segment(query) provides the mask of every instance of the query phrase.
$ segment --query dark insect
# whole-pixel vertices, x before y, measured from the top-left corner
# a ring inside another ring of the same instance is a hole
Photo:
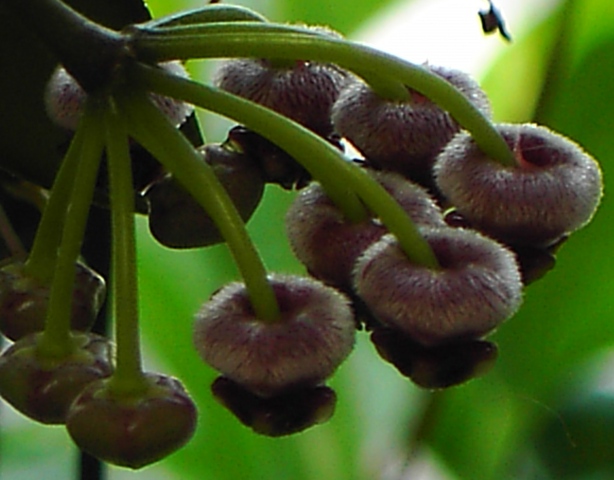
[[[511,37],[505,26],[505,24],[500,11],[493,4],[491,0],[489,0],[490,9],[486,10],[481,10],[478,12],[484,33],[491,33],[498,31],[507,41],[511,41]]]

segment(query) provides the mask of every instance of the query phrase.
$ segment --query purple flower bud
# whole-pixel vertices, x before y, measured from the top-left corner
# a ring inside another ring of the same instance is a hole
[[[441,192],[474,227],[509,244],[518,245],[547,246],[587,224],[594,214],[602,196],[602,180],[599,165],[575,143],[543,127],[530,124],[519,125],[501,124],[497,128],[515,154],[517,164],[511,167],[502,165],[485,156],[467,133],[460,133],[448,144],[437,160],[435,167],[437,184]]]
[[[72,131],[76,130],[82,113],[87,94],[76,81],[62,66],[58,66],[53,73],[47,84],[45,94],[45,105],[48,116],[56,125]],[[194,110],[192,106],[176,100],[152,93],[151,99],[160,110],[167,115],[170,121],[176,126],[180,126]],[[180,61],[169,61],[159,65],[168,72],[181,77],[188,78],[188,72]]]
[[[266,323],[255,316],[244,283],[232,283],[219,290],[197,313],[194,329],[194,343],[204,361],[227,377],[260,396],[272,396],[297,387],[318,385],[331,375],[352,350],[355,336],[355,323],[347,299],[337,291],[310,278],[284,275],[273,275],[269,278],[281,310],[281,319],[273,323]]]
[[[264,59],[232,59],[223,64],[218,72],[214,81],[221,89],[255,102],[271,109],[299,123],[323,137],[329,136],[333,130],[330,118],[331,109],[348,77],[348,73],[332,64],[298,60],[294,61],[276,62]]]
[[[358,223],[347,222],[341,211],[330,199],[319,184],[314,183],[298,195],[286,213],[286,229],[289,240],[295,254],[312,275],[347,292],[352,290],[352,271],[357,258],[373,243],[384,235],[387,231],[377,218],[370,218]],[[421,225],[444,226],[440,210],[423,188],[392,172],[373,172],[369,172],[401,205],[413,221]]]
[[[424,230],[423,235],[430,245],[440,264],[438,269],[427,268],[409,261],[393,236],[387,235],[367,249],[356,265],[354,278],[356,291],[376,318],[384,325],[401,330],[417,342],[427,346],[478,338],[488,333],[516,312],[522,301],[522,283],[514,255],[499,244],[473,231],[461,229],[442,228]]]
[[[456,121],[436,104],[415,91],[410,90],[410,100],[405,102],[387,100],[380,97],[364,82],[356,80],[343,89],[337,101],[333,106],[332,117],[336,131],[351,142],[365,157],[368,163],[377,168],[399,172],[405,176],[422,184],[430,186],[432,164],[437,154],[460,129]],[[463,72],[425,64],[426,69],[450,82],[486,115],[490,115],[490,107],[487,97],[476,82]]]

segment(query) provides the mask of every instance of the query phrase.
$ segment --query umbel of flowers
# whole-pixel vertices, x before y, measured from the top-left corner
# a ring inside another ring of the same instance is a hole
[[[331,418],[337,397],[325,383],[352,351],[357,330],[366,329],[381,357],[424,389],[455,386],[485,372],[496,360],[497,348],[485,338],[520,309],[524,287],[553,268],[555,252],[570,234],[589,223],[601,199],[602,181],[598,164],[574,142],[538,125],[491,124],[489,100],[476,83],[462,72],[434,65],[414,65],[349,41],[326,28],[271,23],[255,12],[231,5],[212,5],[112,31],[83,17],[57,0],[12,0],[5,3],[53,48],[61,63],[49,80],[44,99],[51,120],[74,133],[52,188],[30,252],[7,260],[0,269],[0,330],[13,344],[0,356],[0,394],[20,412],[42,423],[65,424],[76,445],[105,461],[136,469],[161,459],[187,442],[196,428],[196,407],[178,379],[143,370],[140,356],[134,231],[135,195],[145,199],[151,235],[168,248],[196,248],[226,242],[243,278],[217,290],[195,315],[193,344],[204,361],[220,373],[211,391],[242,423],[267,436],[289,435]],[[266,182],[299,191],[285,218],[290,244],[308,274],[267,273],[244,227],[260,201]],[[88,331],[105,298],[105,281],[79,259],[90,203],[101,183],[98,167],[104,159],[112,222],[112,290],[116,345]],[[179,129],[196,107],[221,114],[237,121],[222,144],[192,145]],[[227,57],[211,85],[189,80],[181,60]],[[132,178],[140,160],[131,153],[138,143],[160,163],[145,181]],[[343,152],[345,142],[351,142],[362,158],[349,159]]]

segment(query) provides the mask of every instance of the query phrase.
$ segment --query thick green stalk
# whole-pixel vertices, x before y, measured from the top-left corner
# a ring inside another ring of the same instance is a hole
[[[278,145],[305,167],[322,185],[327,193],[350,221],[357,221],[369,214],[362,206],[363,200],[397,238],[401,246],[411,261],[432,268],[438,268],[438,263],[428,244],[420,235],[416,227],[406,213],[381,185],[350,163],[344,155],[312,132],[274,111],[219,89],[176,77],[151,67],[141,66],[133,71],[135,81],[142,82],[144,86],[164,95],[180,99],[236,120]]]
[[[162,40],[166,38],[176,39],[181,37],[190,38],[205,36],[210,37],[220,34],[229,35],[240,35],[262,33],[269,35],[276,34],[294,34],[326,39],[334,38],[331,34],[321,30],[283,24],[279,24],[257,21],[244,22],[240,21],[229,21],[225,22],[206,23],[160,28],[148,28],[136,25],[133,32],[134,37],[144,36],[150,39]],[[405,85],[393,77],[380,75],[377,71],[362,70],[362,75],[374,91],[384,98],[396,101],[411,101],[411,97]],[[267,59],[277,66],[293,65],[299,57],[291,56],[268,56]]]
[[[131,161],[127,134],[121,116],[117,115],[111,103],[106,113],[105,118],[106,150],[109,175],[112,236],[112,279],[117,352],[116,357],[116,368],[109,382],[109,390],[114,394],[121,396],[129,396],[141,393],[147,389],[147,382],[142,368],[139,331],[138,292],[136,250],[134,216],[134,198],[132,180]]]
[[[221,233],[234,257],[248,290],[251,302],[257,317],[263,321],[274,322],[281,320],[281,316],[275,295],[267,277],[266,271],[259,256],[231,199],[211,168],[188,141],[149,100],[143,92],[128,92],[120,98],[119,102],[129,121],[128,126],[130,135],[134,138],[168,169],[204,209],[210,216]]]
[[[100,107],[95,101],[87,100],[82,124],[83,134],[80,156],[80,162],[76,173],[68,207],[63,225],[61,243],[59,247],[51,288],[45,327],[38,346],[38,351],[42,356],[55,357],[64,357],[74,349],[70,334],[70,325],[72,314],[73,291],[75,286],[75,265],[80,252],[94,190],[103,148],[103,139]]]
[[[470,132],[476,143],[485,154],[504,165],[515,165],[514,155],[494,126],[467,98],[450,83],[422,67],[369,47],[340,39],[296,32],[296,26],[288,33],[281,32],[278,25],[257,23],[252,33],[248,24],[244,25],[245,33],[216,33],[204,35],[136,35],[131,42],[131,47],[139,58],[155,61],[178,59],[241,57],[303,59],[334,63],[358,74],[368,81],[370,77],[394,79],[429,98],[449,113],[462,127]],[[270,34],[263,32],[263,25],[272,25]]]

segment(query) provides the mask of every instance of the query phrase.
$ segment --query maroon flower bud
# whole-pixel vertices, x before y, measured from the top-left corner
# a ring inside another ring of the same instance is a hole
[[[280,61],[261,59],[232,59],[223,64],[218,72],[214,81],[222,89],[267,107],[299,123],[323,137],[328,137],[333,130],[330,118],[332,106],[348,77],[347,72],[332,64],[298,60],[293,62],[285,60]],[[329,31],[325,32],[320,32],[334,37],[336,34]]]
[[[298,162],[279,147],[260,135],[242,126],[235,126],[229,131],[228,138],[229,143],[246,155],[259,166],[265,182],[278,184],[285,189],[300,189],[305,187],[311,179],[309,172]]]
[[[383,327],[378,327],[371,333],[371,339],[381,357],[395,366],[401,374],[408,377],[420,387],[431,389],[446,388],[464,383],[469,380],[485,374],[495,363],[497,355],[497,348],[495,344],[482,340],[471,340],[430,347],[426,347],[416,342],[400,331]]]
[[[336,130],[341,136],[346,138],[364,155],[368,163],[377,168],[399,172],[409,178],[427,186],[431,186],[431,168],[436,155],[461,128],[456,121],[436,104],[415,91],[410,90],[410,100],[405,102],[391,101],[381,98],[364,82],[356,80],[343,89],[332,111],[332,118]],[[426,69],[450,82],[486,115],[490,115],[490,107],[487,97],[476,82],[463,72],[425,64]]]
[[[281,313],[281,319],[272,323],[263,321],[255,316],[245,285],[241,283],[231,283],[220,290],[198,311],[194,328],[195,345],[203,360],[224,375],[259,396],[274,396],[291,389],[320,384],[331,375],[352,350],[355,336],[355,326],[352,312],[346,298],[337,291],[310,278],[275,274],[270,279]]]
[[[213,245],[225,241],[211,218],[194,198],[171,176],[167,176],[150,187],[145,194],[149,204],[149,228],[154,238],[164,245],[171,248],[193,248]],[[257,165],[247,156],[218,144],[209,144],[200,149],[204,159],[212,166],[214,172],[231,198],[244,221],[249,219],[261,200],[264,189],[264,184]]]
[[[516,312],[522,300],[522,285],[518,268],[513,254],[497,243],[470,230],[445,228],[423,231],[423,237],[427,240],[440,264],[440,268],[433,269],[412,263],[405,255],[392,235],[387,235],[367,249],[357,263],[354,276],[356,292],[379,321],[386,326],[403,331],[415,341],[427,346],[478,338],[488,333]]]
[[[566,241],[567,237],[563,237],[557,243],[547,247],[516,246],[510,247],[516,256],[524,285],[528,285],[540,279],[553,269],[556,263],[556,253],[561,245]]]
[[[289,240],[295,254],[313,276],[347,292],[352,290],[352,271],[357,258],[373,243],[384,235],[387,231],[377,218],[370,218],[358,223],[347,222],[341,211],[330,199],[319,184],[314,183],[299,194],[288,210],[286,216],[286,229]],[[444,226],[440,210],[423,188],[392,172],[371,172],[377,181],[398,201],[413,221],[421,225]]]
[[[44,327],[50,292],[50,285],[42,285],[38,280],[27,275],[24,271],[24,264],[20,261],[14,261],[0,268],[0,332],[13,341],[17,340],[29,334],[42,331]],[[71,328],[78,331],[88,331],[93,325],[105,299],[106,287],[104,279],[93,270],[82,263],[77,263],[72,309]]]
[[[41,334],[34,334],[23,338],[15,343],[0,356],[0,395],[17,410],[34,420],[48,424],[59,424],[64,423],[67,411],[73,401],[87,385],[95,381],[109,376],[112,372],[111,350],[109,341],[105,338],[94,334],[76,334],[72,337],[77,349],[67,357],[55,359],[41,357],[37,351],[37,345]]]
[[[490,159],[482,153],[468,133],[460,133],[452,140],[438,158],[435,167],[437,184],[441,192],[474,227],[496,238],[513,245],[548,246],[588,223],[596,210],[602,195],[602,180],[599,165],[575,143],[543,127],[529,124],[520,125],[502,124],[497,127],[515,154],[517,163],[513,166],[504,166]]]
[[[196,407],[179,381],[171,377],[155,374],[146,374],[149,387],[145,392],[133,396],[123,397],[115,395],[109,387],[110,380],[100,381],[91,384],[76,398],[67,415],[66,425],[70,435],[79,448],[106,462],[135,469],[151,464],[165,457],[187,443],[195,431],[197,419]]]
[[[325,386],[307,387],[289,391],[273,397],[264,398],[254,394],[226,377],[218,377],[212,385],[211,389],[216,399],[238,418],[240,422],[257,433],[272,437],[284,436],[300,432],[312,426],[324,423],[330,419],[334,412],[336,401],[336,396],[333,390]]]
[[[51,120],[59,126],[69,130],[76,130],[82,113],[87,94],[63,66],[58,66],[47,83],[45,94],[45,105],[47,113]],[[182,102],[155,94],[151,94],[151,99],[162,112],[166,114],[171,122],[177,126],[181,125],[193,111],[193,107]],[[181,77],[188,77],[187,71],[180,61],[168,61],[159,66],[168,72]]]

